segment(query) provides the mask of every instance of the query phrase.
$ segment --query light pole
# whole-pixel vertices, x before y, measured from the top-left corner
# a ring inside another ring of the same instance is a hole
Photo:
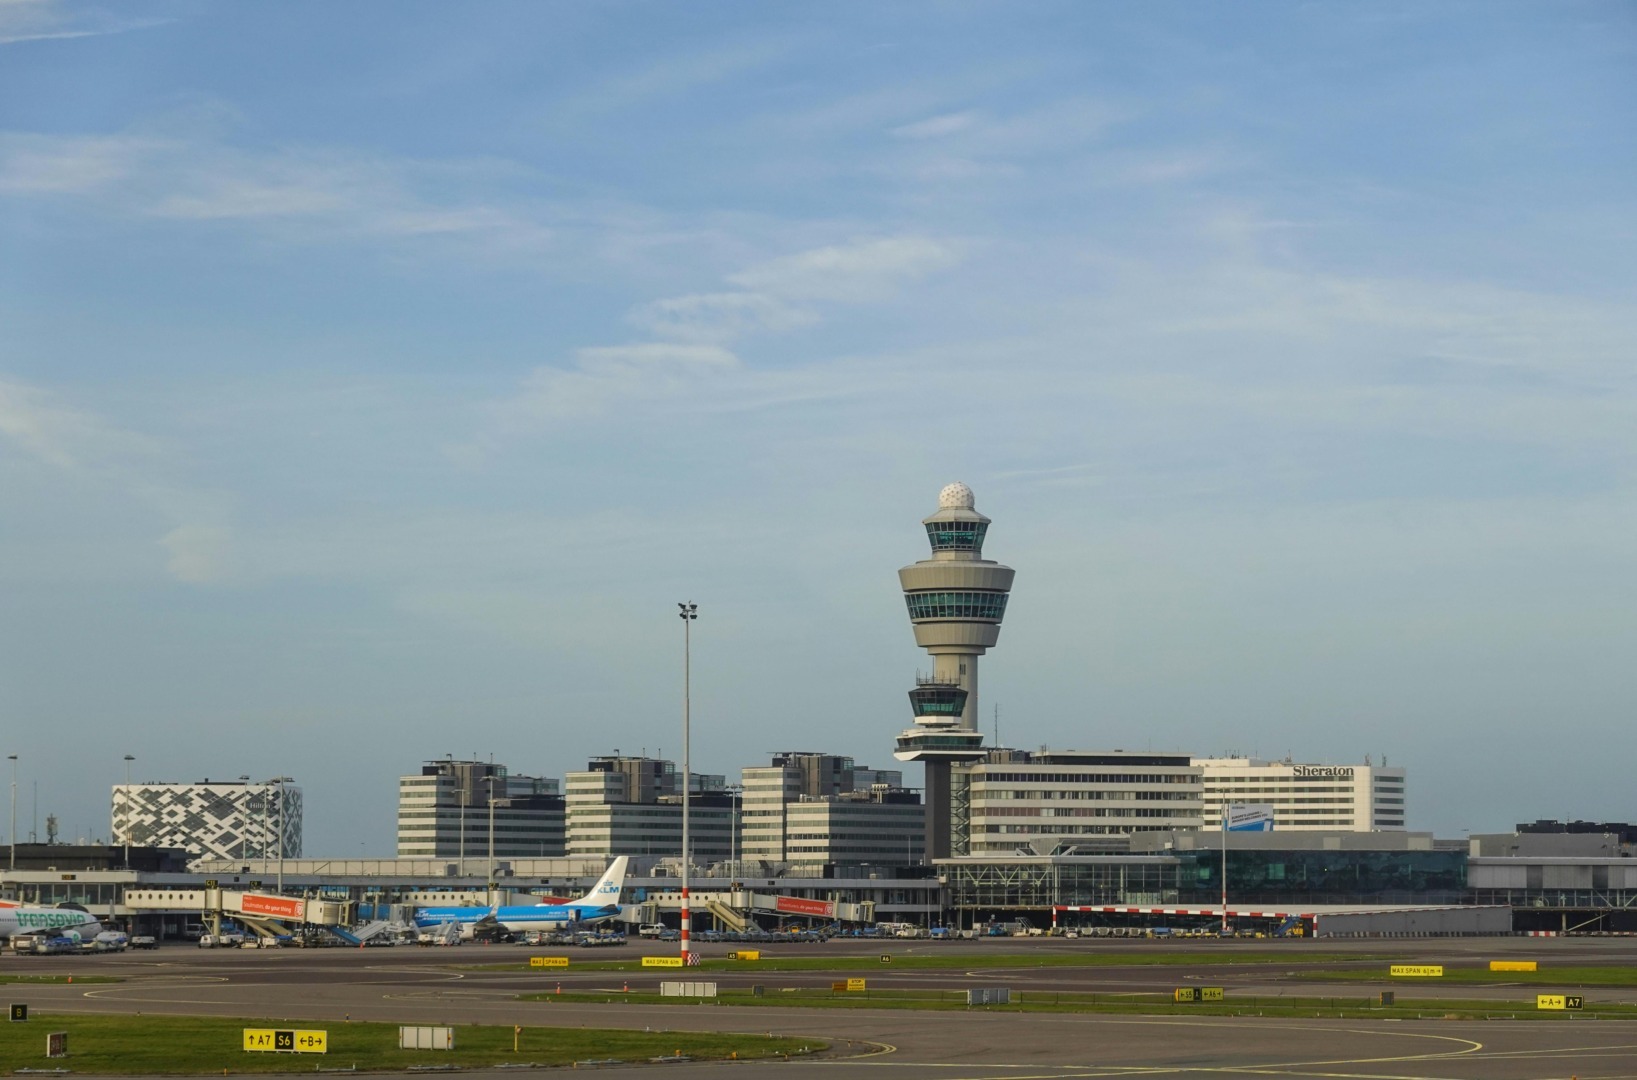
[[[12,774],[10,793],[10,832],[9,855],[9,870],[15,870],[15,861],[17,841],[16,826],[17,765],[18,761],[18,754],[10,754],[7,759],[11,762]]]
[[[682,792],[682,877],[681,900],[680,953],[684,966],[693,961],[690,948],[691,918],[689,899],[690,873],[691,866],[690,835],[691,759],[690,752],[691,690],[691,624],[697,617],[697,604],[679,602],[679,614],[684,624],[684,667],[683,758],[684,772]]]
[[[496,800],[494,794],[495,776],[489,775],[484,778],[488,788],[487,794],[488,808],[488,867],[486,881],[489,902],[492,906],[496,903],[495,896],[496,883],[495,878],[494,816]]]
[[[1229,819],[1231,812],[1231,805],[1225,797],[1220,805],[1221,847],[1221,892],[1222,910],[1221,935],[1226,937],[1229,931],[1227,865],[1227,844]]]
[[[134,755],[126,754],[123,758],[125,765],[125,784],[122,801],[122,807],[124,811],[124,868],[130,870],[129,855],[130,851],[131,817],[129,806],[130,802],[130,774],[131,762],[135,760]]]
[[[739,847],[739,827],[742,814],[743,786],[740,784],[737,791],[732,793],[732,799],[730,805],[732,816],[730,820],[731,826],[730,856],[732,865],[732,874],[738,877]]]
[[[285,797],[284,784],[293,782],[293,777],[279,776],[263,782],[263,818],[265,827],[267,813],[266,801],[268,788],[272,785],[278,785],[280,794],[278,800],[277,827],[278,833],[276,891],[281,896],[283,892],[282,882],[284,853],[284,805]],[[266,864],[265,833],[264,836],[264,870],[265,874]]]

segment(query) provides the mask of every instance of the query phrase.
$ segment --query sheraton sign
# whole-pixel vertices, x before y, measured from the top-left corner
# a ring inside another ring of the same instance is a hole
[[[1292,767],[1292,776],[1304,778],[1353,779],[1354,775],[1354,768],[1350,766],[1320,766],[1296,765]]]

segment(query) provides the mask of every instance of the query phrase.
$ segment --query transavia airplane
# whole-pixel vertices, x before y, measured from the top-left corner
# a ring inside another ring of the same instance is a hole
[[[76,908],[34,907],[5,903],[0,905],[0,939],[9,939],[18,935],[39,934],[68,937],[74,940],[89,940],[103,929],[99,921],[87,912]]]
[[[452,923],[459,923],[463,938],[490,928],[502,928],[509,932],[552,931],[600,922],[617,916],[621,911],[619,902],[629,857],[621,856],[616,858],[604,875],[585,896],[569,902],[511,906],[467,906],[424,908],[417,910],[415,917],[416,926],[426,928]]]

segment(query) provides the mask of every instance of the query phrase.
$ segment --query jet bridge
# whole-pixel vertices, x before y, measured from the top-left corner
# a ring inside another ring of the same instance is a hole
[[[735,930],[747,929],[757,914],[769,914],[780,918],[803,917],[833,922],[871,924],[875,923],[875,901],[869,900],[855,903],[784,896],[743,889],[715,891],[692,889],[691,902],[694,909],[711,913],[722,925]],[[650,890],[648,897],[639,908],[639,912],[679,912],[681,905],[680,892],[657,892]],[[653,921],[645,916],[641,921]]]
[[[262,938],[272,938],[288,932],[291,926],[308,925],[332,930],[349,925],[353,902],[285,896],[264,893],[222,889],[208,885],[202,889],[127,889],[121,905],[131,912],[199,913],[211,935],[219,935],[222,917],[231,917],[244,924]]]

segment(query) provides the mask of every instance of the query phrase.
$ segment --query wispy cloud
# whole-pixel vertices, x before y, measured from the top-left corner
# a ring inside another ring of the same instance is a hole
[[[0,378],[0,451],[11,445],[47,474],[49,486],[60,486],[63,476],[73,476],[91,489],[121,492],[148,513],[175,526],[157,541],[167,554],[166,570],[179,581],[200,585],[224,579],[229,569],[230,533],[216,522],[216,498],[167,483],[162,476],[175,466],[161,441],[123,428],[92,411],[65,403],[58,395],[21,381]]]
[[[794,43],[782,39],[768,38],[737,42],[726,42],[704,51],[690,52],[648,62],[592,83],[571,98],[555,106],[552,111],[553,119],[581,121],[597,114],[617,111],[725,81],[773,62],[788,53]]]
[[[746,289],[798,300],[862,301],[881,298],[904,284],[957,264],[962,256],[957,244],[910,235],[856,240],[779,257],[729,276],[728,281]]]
[[[711,393],[711,408],[749,408],[836,395],[837,385],[815,371],[784,371],[772,376],[749,371],[726,346],[748,334],[786,332],[819,323],[822,304],[880,302],[905,285],[960,262],[958,244],[912,235],[861,239],[807,250],[761,262],[728,277],[736,291],[692,294],[659,299],[634,308],[626,318],[666,341],[579,349],[569,367],[546,365],[534,370],[514,396],[489,408],[493,428],[454,454],[467,460],[501,437],[577,419],[599,416],[614,402],[656,402]],[[720,392],[731,383],[732,393]]]
[[[228,529],[220,526],[191,524],[178,527],[161,538],[160,545],[168,552],[167,570],[176,580],[190,584],[212,584],[223,580],[228,576],[231,553],[231,535]]]
[[[629,315],[628,320],[659,337],[683,341],[727,343],[756,332],[784,332],[815,324],[819,318],[815,312],[792,305],[777,297],[761,293],[742,291],[687,295],[662,299],[640,306]]]
[[[464,237],[509,249],[547,244],[553,232],[549,226],[514,209],[450,191],[450,166],[323,149],[244,150],[217,140],[138,134],[62,136],[11,132],[0,133],[0,196],[79,199],[93,203],[105,212],[166,220],[281,227],[283,238],[312,241],[361,236],[383,238]]]
[[[64,404],[48,391],[17,381],[0,379],[0,436],[33,459],[63,469],[74,469],[101,466],[139,454],[152,453],[156,444],[145,438],[119,429],[92,413]]]
[[[926,143],[939,153],[951,147],[961,153],[988,159],[1006,159],[1065,153],[1103,139],[1115,126],[1129,120],[1133,114],[1130,108],[1100,99],[1069,97],[1006,113],[969,110],[939,114],[888,129],[891,135],[915,143]]]
[[[515,397],[498,408],[497,415],[505,425],[526,425],[598,414],[615,401],[664,399],[698,383],[738,369],[740,361],[732,352],[716,346],[674,343],[642,343],[625,345],[594,347],[577,350],[572,368],[541,367],[529,376]]]
[[[81,38],[119,33],[162,25],[172,20],[121,15],[102,7],[77,7],[59,0],[0,0],[0,45],[34,41]]]
[[[734,291],[693,294],[659,299],[633,309],[627,320],[660,337],[679,340],[727,343],[751,333],[780,333],[811,326],[822,320],[816,304],[876,302],[888,299],[901,287],[958,263],[963,255],[958,244],[914,235],[860,239],[806,250],[762,262],[728,276],[727,283],[739,287]]]
[[[105,190],[124,181],[146,158],[164,152],[165,143],[135,136],[51,136],[13,132],[0,133],[0,193],[15,195],[71,195]]]
[[[944,136],[967,130],[972,127],[977,120],[977,115],[972,112],[958,112],[933,117],[892,128],[892,134],[911,139],[926,139]]]

